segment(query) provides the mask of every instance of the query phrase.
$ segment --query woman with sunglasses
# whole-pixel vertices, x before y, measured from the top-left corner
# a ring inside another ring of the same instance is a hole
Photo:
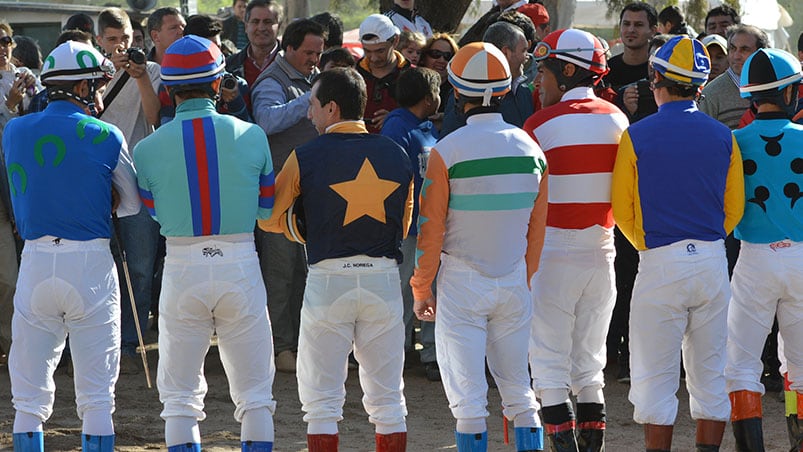
[[[442,123],[446,101],[453,93],[452,87],[448,81],[447,65],[458,49],[456,42],[446,33],[436,33],[428,40],[421,53],[420,66],[434,70],[439,74],[441,82],[440,91],[440,106],[437,112],[430,119],[434,123],[436,128],[440,131]]]
[[[4,128],[8,120],[19,115],[27,105],[34,94],[42,89],[33,73],[28,68],[16,68],[12,62],[12,52],[15,45],[12,36],[14,31],[6,21],[0,21],[0,92],[4,105],[0,106],[0,129]]]

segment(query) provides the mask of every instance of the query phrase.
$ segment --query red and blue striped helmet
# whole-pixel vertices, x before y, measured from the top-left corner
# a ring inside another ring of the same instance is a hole
[[[218,46],[206,39],[195,35],[188,35],[179,39],[169,46],[163,58],[161,68],[161,80],[167,86],[202,84],[209,83],[223,76],[223,71],[225,67],[225,59]]]

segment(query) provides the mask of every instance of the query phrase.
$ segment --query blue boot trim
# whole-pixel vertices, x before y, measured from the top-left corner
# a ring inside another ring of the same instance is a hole
[[[81,434],[82,442],[82,452],[114,452],[115,435],[90,435],[83,433]]]
[[[174,445],[168,447],[168,452],[201,452],[201,443],[184,443],[186,444]]]
[[[487,432],[479,433],[465,433],[455,432],[456,443],[458,452],[487,452]]]
[[[43,432],[25,432],[23,433],[14,433],[13,438],[14,452],[44,452],[44,445]]]
[[[272,452],[273,442],[263,441],[243,441],[241,444],[241,452]]]
[[[526,451],[540,451],[544,450],[544,440],[542,427],[518,427],[514,428],[517,451],[521,452]]]

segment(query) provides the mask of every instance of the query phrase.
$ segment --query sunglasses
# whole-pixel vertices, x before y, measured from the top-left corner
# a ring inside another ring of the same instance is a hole
[[[13,44],[13,40],[12,37],[8,36],[2,36],[4,37],[0,37],[0,45],[3,46],[9,46]]]
[[[443,52],[435,49],[431,49],[426,52],[427,56],[433,59],[436,59],[443,58],[447,61],[451,60],[451,59],[454,55],[454,53],[450,52]]]

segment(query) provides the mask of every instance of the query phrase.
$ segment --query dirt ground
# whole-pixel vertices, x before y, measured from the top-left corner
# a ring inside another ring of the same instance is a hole
[[[454,450],[453,422],[441,384],[427,381],[422,367],[416,366],[405,372],[405,391],[408,409],[408,451]],[[159,416],[161,407],[156,389],[147,389],[144,375],[122,375],[117,385],[117,410],[114,416],[117,451],[163,450],[163,423]],[[209,386],[206,402],[207,419],[200,424],[205,452],[239,451],[239,426],[233,418],[233,405],[230,401],[226,379],[215,347],[207,358],[206,374]],[[632,407],[627,398],[628,386],[615,381],[616,368],[613,364],[606,373],[607,384],[605,391],[608,407],[607,452],[644,450],[642,428],[632,420]],[[306,451],[305,435],[306,429],[298,399],[295,375],[278,372],[273,390],[277,405],[275,420],[275,451]],[[61,370],[56,374],[57,390],[54,414],[45,426],[45,450],[50,451],[80,451],[80,423],[75,413],[72,380]],[[346,383],[348,395],[344,409],[344,420],[340,424],[340,451],[374,451],[374,432],[361,405],[361,392],[356,371],[351,371]],[[788,450],[785,428],[782,395],[769,393],[763,398],[766,451]],[[0,366],[0,450],[11,450],[13,417],[8,370]],[[682,386],[679,392],[680,410],[675,428],[673,451],[694,451],[694,425],[689,416],[687,392]],[[515,452],[515,445],[504,446],[500,396],[497,390],[491,389],[488,396],[491,415],[488,419],[489,451]],[[727,426],[722,451],[734,451],[731,429]],[[158,353],[150,352],[149,357],[153,376]],[[509,434],[513,442],[512,424]]]

